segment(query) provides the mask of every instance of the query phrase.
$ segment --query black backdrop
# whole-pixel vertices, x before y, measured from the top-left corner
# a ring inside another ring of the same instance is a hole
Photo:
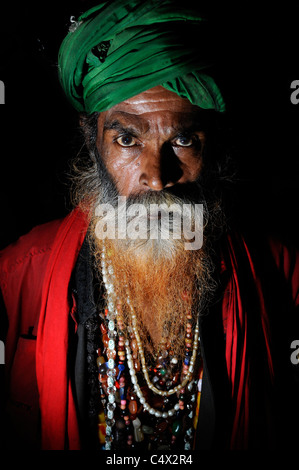
[[[211,0],[205,9],[215,17],[218,34],[215,40],[221,51],[220,81],[228,106],[228,113],[233,129],[237,163],[239,168],[239,179],[234,190],[234,197],[238,216],[256,231],[263,228],[297,244],[298,240],[297,217],[298,197],[299,105],[292,104],[290,98],[292,80],[299,80],[296,12],[285,4],[283,8],[277,3],[264,11],[252,2],[233,8],[227,5],[218,10]],[[70,160],[79,149],[81,142],[77,135],[77,117],[65,99],[57,79],[56,64],[58,47],[68,28],[70,16],[86,10],[93,2],[83,0],[54,2],[47,1],[40,2],[14,2],[8,5],[1,1],[0,14],[0,78],[5,84],[5,104],[0,106],[1,212],[1,230],[0,249],[36,225],[64,215],[69,211],[67,176]]]

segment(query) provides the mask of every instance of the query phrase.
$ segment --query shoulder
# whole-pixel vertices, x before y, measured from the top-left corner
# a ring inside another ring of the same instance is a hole
[[[29,288],[32,292],[32,285],[29,285],[30,282],[37,286],[41,285],[43,277],[49,263],[54,263],[58,255],[65,259],[75,257],[80,247],[85,236],[88,225],[88,220],[83,212],[77,207],[65,217],[61,219],[58,219],[36,227],[0,252],[0,287],[4,295],[7,287],[9,286],[10,293],[14,291],[18,292],[20,288]]]
[[[34,227],[30,232],[20,237],[17,241],[0,251],[0,277],[2,272],[11,272],[29,261],[48,256],[56,248],[67,242],[67,234],[69,233],[74,240],[80,244],[81,236],[85,236],[88,225],[88,219],[80,208],[76,208],[63,218],[54,220],[50,222]]]
[[[59,219],[34,227],[31,231],[21,237],[15,242],[0,251],[0,273],[11,273],[22,266],[30,260],[40,257],[46,257],[51,250],[54,241],[60,227],[63,222],[63,219]]]
[[[272,279],[279,279],[282,284],[286,285],[296,303],[299,303],[299,262],[298,249],[294,244],[269,234],[254,234],[246,232],[241,234],[237,232],[228,235],[228,241],[229,251],[231,254],[230,259],[234,260],[239,272],[247,265],[252,273],[263,282],[263,285],[268,284],[272,292],[275,284]]]

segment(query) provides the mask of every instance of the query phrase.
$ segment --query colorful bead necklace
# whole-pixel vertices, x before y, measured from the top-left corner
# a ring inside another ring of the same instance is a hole
[[[131,314],[132,328],[129,335],[125,335],[123,324],[119,311],[113,283],[113,269],[104,249],[101,255],[102,275],[107,295],[107,306],[101,327],[103,348],[98,350],[97,364],[99,369],[99,379],[103,411],[99,416],[99,439],[105,450],[129,449],[136,446],[149,450],[171,449],[171,446],[180,444],[184,450],[192,449],[198,414],[202,368],[199,346],[199,331],[198,324],[194,325],[190,313],[186,315],[186,323],[185,356],[181,371],[177,359],[166,344],[153,367],[146,364],[145,355],[137,327],[136,316],[128,296],[127,304]]]

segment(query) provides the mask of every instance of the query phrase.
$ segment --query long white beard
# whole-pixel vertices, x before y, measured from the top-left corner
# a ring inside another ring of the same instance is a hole
[[[133,242],[126,246],[126,240],[105,240],[106,251],[109,255],[114,275],[114,289],[127,334],[132,330],[131,312],[127,307],[127,299],[130,298],[137,321],[138,329],[146,352],[152,356],[156,356],[167,341],[179,359],[184,352],[185,348],[185,339],[186,315],[191,312],[195,324],[199,315],[204,309],[205,304],[215,285],[212,276],[212,265],[210,259],[203,250],[195,251],[186,251],[179,240],[172,240],[171,257],[160,244],[158,250],[152,247],[151,243],[145,243],[136,247]],[[95,254],[99,271],[103,244],[102,240],[95,239]],[[158,240],[154,243],[159,244]]]
[[[181,199],[169,194],[150,193],[134,198],[133,202],[123,197],[118,197],[117,204],[98,204],[95,210],[95,218],[99,218],[95,224],[95,236],[101,240],[107,239],[116,240],[122,245],[123,249],[131,250],[133,256],[147,257],[148,253],[152,256],[171,260],[182,247],[186,250],[198,250],[202,247],[203,237],[203,204],[184,203]]]

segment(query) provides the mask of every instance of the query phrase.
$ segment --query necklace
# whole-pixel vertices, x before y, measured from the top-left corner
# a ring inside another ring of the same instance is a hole
[[[184,449],[189,451],[194,435],[194,425],[195,419],[194,408],[199,406],[200,393],[197,394],[197,380],[195,379],[196,361],[199,355],[199,331],[198,324],[194,325],[193,342],[190,338],[192,327],[192,314],[186,314],[186,346],[185,357],[181,373],[177,370],[178,362],[176,358],[169,356],[167,349],[163,351],[157,367],[150,367],[146,364],[145,355],[137,326],[136,316],[129,296],[126,301],[130,312],[132,323],[132,330],[129,337],[125,335],[122,319],[118,309],[113,280],[114,275],[112,266],[109,262],[109,255],[104,248],[101,255],[102,275],[107,295],[107,307],[105,311],[105,321],[101,324],[102,340],[104,348],[98,351],[99,378],[102,403],[105,411],[99,417],[99,434],[100,440],[106,450],[117,449],[120,442],[124,443],[124,426],[127,434],[125,445],[129,448],[145,440],[144,435],[149,434],[147,450],[158,439],[158,450],[169,448],[170,443],[165,443],[166,430],[170,428],[170,424],[172,419],[171,433],[167,433],[172,445],[181,433],[182,421],[178,419],[184,414],[184,424],[188,423],[184,438]],[[154,428],[148,425],[153,423],[153,419],[156,420]],[[105,351],[107,361],[103,355]]]

